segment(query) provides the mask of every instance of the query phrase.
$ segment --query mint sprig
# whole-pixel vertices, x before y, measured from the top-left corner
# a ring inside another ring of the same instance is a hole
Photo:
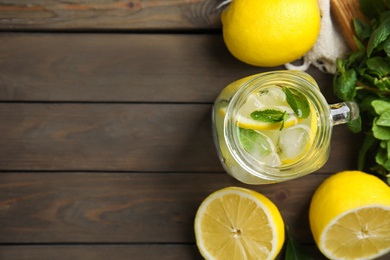
[[[351,53],[344,58],[337,59],[337,71],[334,77],[333,88],[335,95],[340,99],[344,101],[349,101],[354,100],[358,104],[360,111],[360,117],[357,121],[348,123],[348,127],[354,133],[363,132],[365,136],[358,158],[358,169],[383,177],[390,184],[390,0],[359,0],[360,8],[363,14],[367,17],[366,21],[355,19],[354,23],[355,35],[355,39],[358,47],[357,51]]]
[[[305,95],[298,91],[294,89],[286,87],[282,88],[286,96],[286,100],[298,118],[304,119],[308,117],[310,114],[310,106],[308,101]]]
[[[250,115],[251,118],[255,120],[264,122],[273,123],[282,123],[280,128],[279,131],[283,130],[285,121],[287,120],[289,116],[286,111],[282,111],[273,109],[267,109],[263,110],[253,111]]]

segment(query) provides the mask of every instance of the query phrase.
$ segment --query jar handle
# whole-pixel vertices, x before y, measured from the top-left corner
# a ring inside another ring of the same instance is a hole
[[[359,108],[356,102],[350,101],[348,102],[343,102],[329,105],[331,111],[331,115],[333,120],[333,125],[337,125],[346,123],[354,120],[358,118],[359,114]]]

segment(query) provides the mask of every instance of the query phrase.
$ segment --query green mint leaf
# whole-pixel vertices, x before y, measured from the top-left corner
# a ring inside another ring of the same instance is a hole
[[[371,35],[372,31],[370,24],[360,19],[355,18],[354,20],[353,18],[353,24],[355,33],[358,38],[359,39],[363,41],[369,39],[370,35]]]
[[[386,110],[386,111],[382,113],[376,121],[376,124],[379,126],[385,126],[390,127],[390,110]]]
[[[382,22],[390,18],[390,11],[385,11],[383,10],[381,14],[380,13],[379,21]],[[388,10],[388,8],[386,9]]]
[[[289,117],[289,116],[285,110],[285,113],[283,115],[283,119],[282,124],[279,130],[280,130],[280,131],[284,129],[284,125],[286,121]]]
[[[261,110],[255,111],[250,114],[250,117],[255,120],[260,121],[273,123],[277,123],[282,121],[284,120],[284,116],[286,113],[286,111],[283,112],[283,111],[272,109],[264,109],[266,110]]]
[[[385,112],[385,111],[390,110],[390,102],[383,100],[375,100],[371,102],[371,104],[377,114],[380,115]]]
[[[265,157],[269,155],[272,151],[272,148],[265,136],[253,130],[240,128],[240,136],[240,141],[242,145],[246,151],[252,154],[257,154],[261,156],[261,157]]]
[[[372,58],[371,58],[366,61],[367,66],[369,70],[370,70],[374,73],[379,77],[383,77],[389,74],[390,72],[390,61],[388,57],[385,58],[377,56]]]
[[[388,37],[385,41],[383,47],[385,52],[388,58],[389,56],[390,58],[390,37]]]
[[[310,115],[310,106],[308,101],[306,97],[300,92],[294,89],[286,87],[284,87],[283,90],[285,92],[286,96],[287,103],[288,103],[294,112],[297,116],[299,118],[305,119],[306,118]]]
[[[387,147],[385,148],[387,152],[387,157],[389,161],[390,158],[390,141],[387,141]]]
[[[370,57],[374,49],[378,47],[378,45],[386,40],[390,34],[390,19],[387,19],[380,24],[379,27],[374,30],[368,42],[367,49],[367,56]]]
[[[375,78],[374,80],[374,84],[379,90],[384,91],[389,91],[390,89],[390,78],[386,77],[383,77],[379,79]]]
[[[341,73],[344,73],[345,71],[346,65],[344,60],[340,58],[337,58],[336,61],[337,70]]]
[[[333,89],[336,96],[340,99],[344,101],[352,101],[356,95],[356,90],[355,85],[357,80],[356,73],[354,69],[350,69],[346,71],[345,72],[335,76],[334,81],[334,87]]]
[[[382,0],[359,0],[359,4],[361,12],[367,17],[371,20],[372,19],[376,18],[378,19],[385,8],[384,1]]]
[[[378,125],[377,122],[379,118],[377,117],[376,117],[373,124],[372,129],[374,137],[378,139],[379,140],[390,140],[390,127]]]
[[[287,225],[286,227],[287,239],[286,253],[285,256],[285,260],[310,260],[314,259],[312,257],[299,242],[300,241],[296,240],[292,235]]]
[[[363,171],[365,165],[367,154],[375,145],[377,142],[377,140],[371,135],[373,134],[367,134],[364,139],[363,143],[358,155],[358,170],[359,170]]]
[[[362,121],[360,115],[359,116],[356,120],[353,120],[349,122],[347,122],[348,129],[352,132],[354,133],[358,133],[361,132],[362,126]]]
[[[377,100],[377,95],[371,94],[369,95],[365,94],[363,98],[362,96],[359,106],[359,108],[361,112],[368,112],[368,114],[373,115],[375,115],[376,114],[372,104],[373,101]]]
[[[381,165],[388,171],[390,171],[390,161],[388,156],[388,152],[387,149],[380,148],[378,152],[375,157],[375,161],[380,165]]]
[[[384,149],[387,149],[388,145],[388,142],[390,141],[381,141],[380,143],[380,147]]]

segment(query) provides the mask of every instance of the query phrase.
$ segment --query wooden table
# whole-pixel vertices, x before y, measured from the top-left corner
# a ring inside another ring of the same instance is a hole
[[[335,126],[330,159],[327,164],[317,172],[305,177],[284,183],[264,186],[250,186],[239,183],[225,173],[217,157],[211,131],[211,108],[216,97],[227,84],[242,77],[256,73],[284,68],[260,68],[247,65],[233,58],[225,47],[221,34],[220,11],[215,9],[220,1],[208,0],[134,0],[56,1],[0,0],[0,178],[0,259],[201,259],[195,244],[193,225],[195,213],[202,200],[213,191],[228,186],[248,187],[264,194],[276,204],[293,235],[319,259],[320,255],[313,242],[308,223],[308,208],[312,194],[321,182],[332,173],[355,168],[360,139],[342,126]],[[311,67],[309,72],[318,82],[330,102],[337,101],[332,94],[332,77]]]

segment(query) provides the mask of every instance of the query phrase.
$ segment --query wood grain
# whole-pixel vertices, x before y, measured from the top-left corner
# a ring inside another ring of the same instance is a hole
[[[129,245],[49,245],[7,246],[0,246],[0,259],[36,260],[49,259],[74,260],[89,260],[108,259],[112,260],[121,259],[125,259],[148,260],[153,259],[170,260],[174,259],[181,260],[199,260],[203,259],[198,251],[196,245],[192,244],[189,245],[185,244],[131,244]],[[302,245],[316,260],[324,260],[326,259],[315,246]],[[275,260],[280,260],[285,259],[283,249]]]
[[[227,84],[244,76],[285,67],[261,68],[247,65],[235,59],[227,50],[222,39],[220,19],[221,10],[214,9],[223,0],[56,0],[0,0],[0,128],[0,259],[202,259],[196,247],[193,226],[196,211],[203,199],[215,190],[229,186],[247,187],[261,192],[275,203],[294,236],[312,252],[315,259],[324,259],[315,246],[308,223],[308,211],[311,197],[320,183],[334,172],[356,168],[356,160],[361,138],[349,132],[345,125],[334,127],[331,154],[328,163],[317,172],[293,181],[265,186],[250,186],[239,183],[224,172],[217,157],[211,131],[211,107],[216,97]],[[332,76],[311,68],[308,72],[316,79],[329,103],[338,101],[331,92]]]
[[[206,0],[177,0],[173,1],[169,0],[130,0],[126,1],[104,0],[97,0],[93,1],[83,0],[61,0],[57,1],[39,0],[22,0],[18,1],[8,0],[0,0],[0,29],[13,30],[29,29],[36,30],[46,30],[50,29],[63,30],[97,30],[101,29],[110,30],[127,29],[146,30],[167,29],[173,30],[194,29],[211,29],[220,27],[220,10],[215,10],[220,1]]]
[[[223,171],[217,156],[212,137],[211,124],[211,105],[205,104],[66,104],[16,103],[0,103],[0,122],[7,122],[0,125],[0,170],[56,170],[149,171],[177,171],[192,172]],[[332,147],[330,160],[320,172],[334,172],[340,170],[355,168],[358,148],[360,143],[355,140],[357,136],[349,132],[345,126],[335,126],[332,141]]]
[[[262,68],[247,65],[235,59],[226,49],[221,35],[198,34],[46,34],[0,34],[0,101],[33,101],[126,102],[203,102],[212,103],[223,88],[230,83],[242,77],[266,71],[285,68]],[[325,92],[331,92],[332,75],[324,74],[315,69],[308,70]]]
[[[97,173],[26,173],[0,173],[0,243],[166,243],[194,243],[193,223],[196,211],[202,200],[215,190],[229,186],[249,187],[238,182],[226,174],[212,173]],[[279,208],[286,224],[290,226],[293,233],[304,243],[312,243],[308,221],[308,208],[313,191],[328,175],[314,174],[293,181],[271,185],[250,187],[262,193],[272,200]]]
[[[140,244],[136,245],[49,245],[7,246],[0,246],[0,259],[36,260],[49,259],[74,260],[91,260],[108,259],[112,260],[121,259],[148,260],[152,259],[169,260],[177,259],[178,260],[199,260],[203,259],[197,249],[196,245],[164,244],[166,245],[156,244]]]

